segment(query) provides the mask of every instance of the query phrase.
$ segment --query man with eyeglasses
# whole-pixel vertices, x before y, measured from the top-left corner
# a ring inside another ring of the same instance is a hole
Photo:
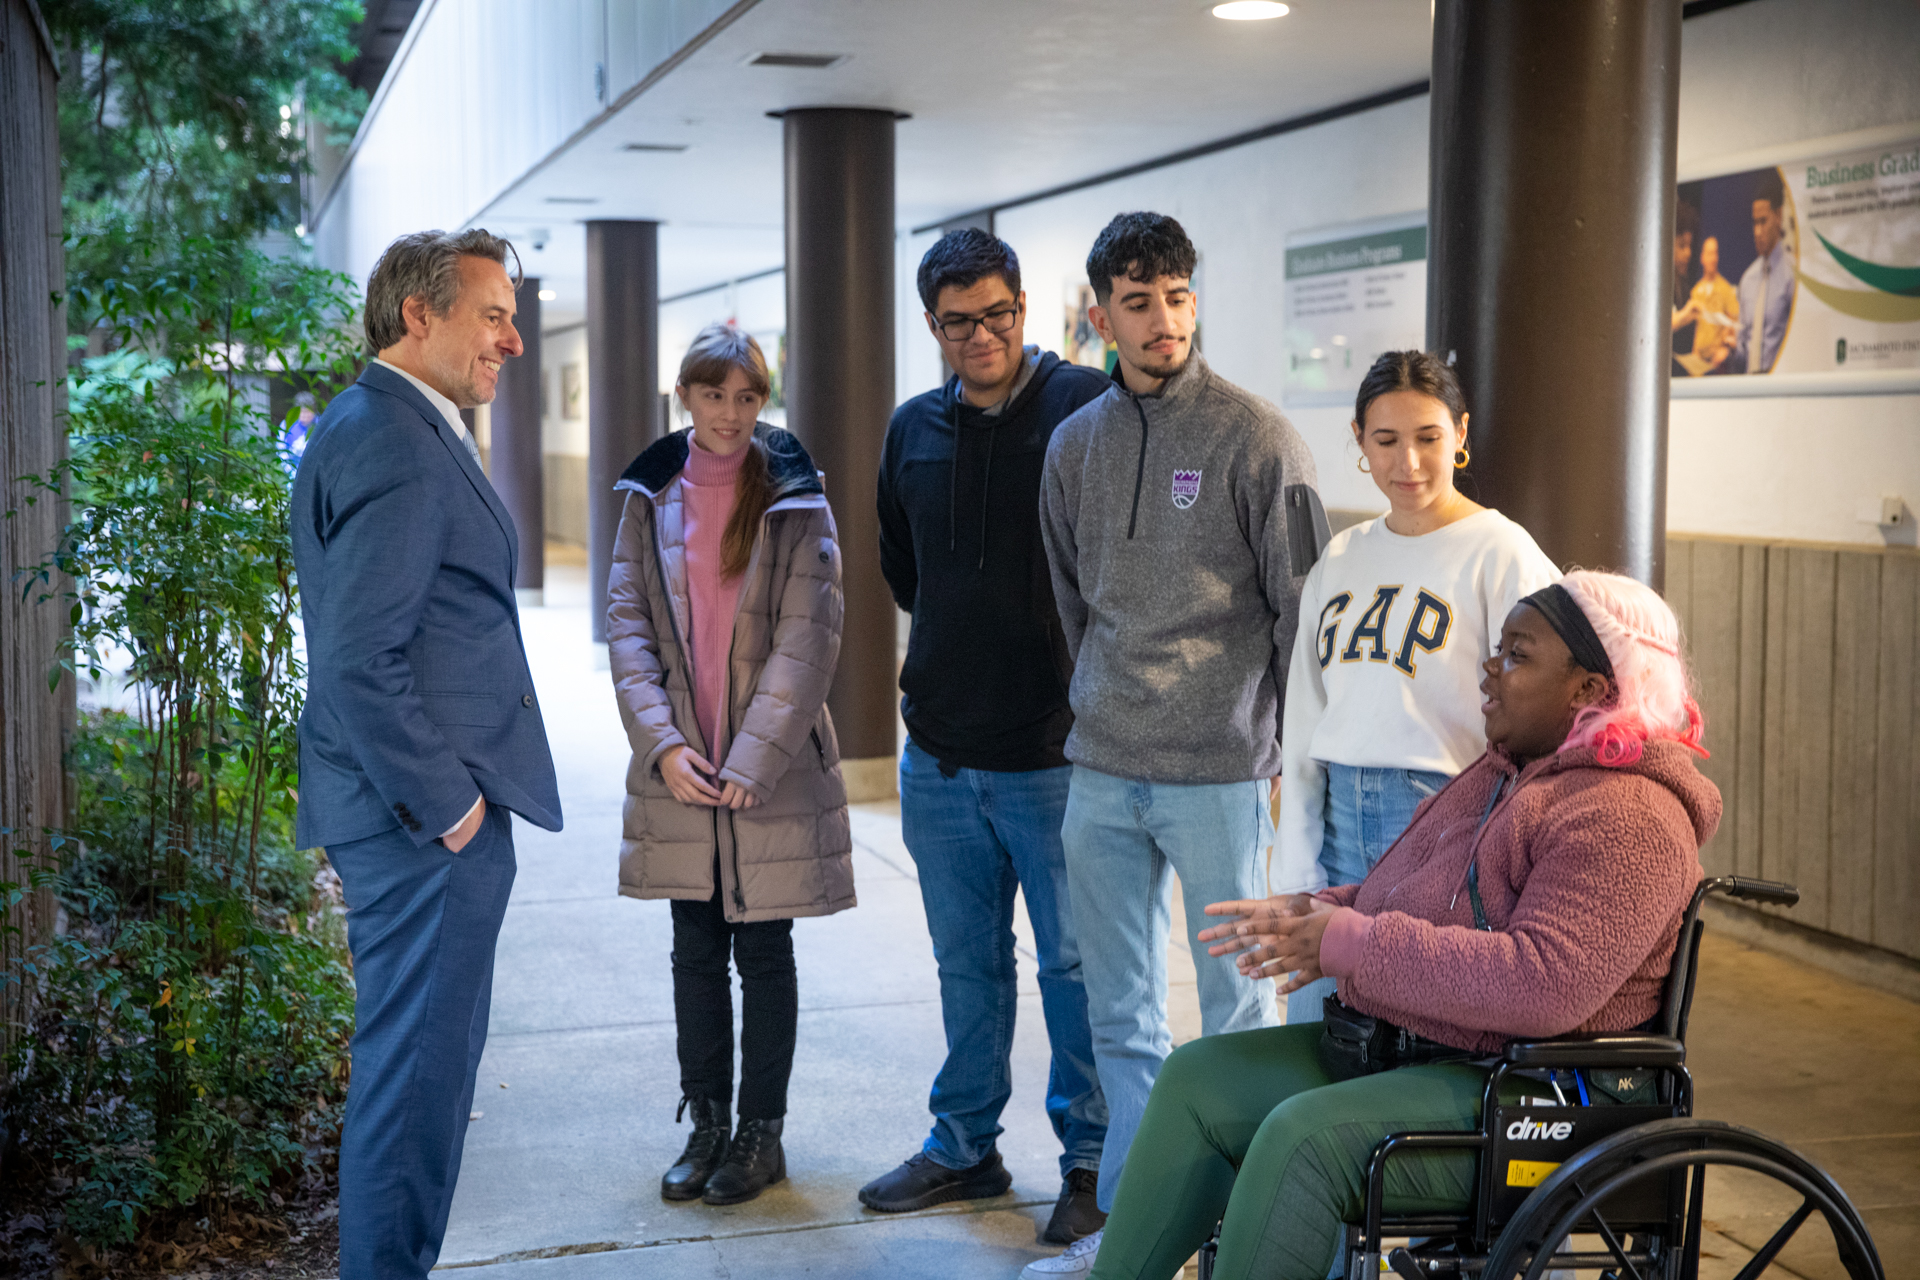
[[[1022,343],[1025,306],[1017,257],[1008,245],[980,229],[945,234],[925,255],[916,277],[928,324],[954,377],[896,409],[885,441],[878,490],[882,569],[898,605],[911,614],[910,644],[900,678],[908,740],[899,770],[903,836],[916,865],[939,973],[948,1053],[931,1091],[934,1125],[920,1152],[859,1191],[863,1204],[891,1213],[1003,1194],[1012,1182],[996,1148],[1000,1115],[1011,1094],[1010,1059],[1017,1002],[1013,900],[1021,891],[1033,930],[1042,1008],[1053,1055],[1045,1109],[1062,1144],[1063,1188],[1043,1238],[1066,1245],[1101,1228],[1095,1185],[1106,1130],[1106,1106],[1098,1083],[1060,835],[1070,772],[1062,749],[1072,722],[1067,697],[1071,666],[1053,598],[1038,516],[1041,470],[1055,426],[1105,391],[1106,378]]]

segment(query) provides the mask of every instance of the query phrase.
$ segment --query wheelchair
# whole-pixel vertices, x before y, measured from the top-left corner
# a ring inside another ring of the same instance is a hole
[[[1799,900],[1797,887],[1730,875],[1701,881],[1684,916],[1660,1011],[1644,1031],[1577,1035],[1508,1045],[1488,1076],[1479,1131],[1391,1133],[1371,1153],[1363,1221],[1345,1229],[1345,1280],[1466,1278],[1470,1280],[1539,1280],[1549,1273],[1596,1272],[1606,1280],[1698,1280],[1708,1167],[1745,1169],[1789,1188],[1800,1201],[1736,1277],[1756,1280],[1815,1212],[1823,1216],[1850,1280],[1886,1280],[1882,1265],[1862,1219],[1839,1186],[1821,1169],[1783,1144],[1747,1128],[1692,1117],[1692,1080],[1686,1065],[1685,1039],[1702,933],[1701,904],[1713,893],[1788,908]],[[1434,1151],[1470,1151],[1478,1155],[1474,1197],[1466,1214],[1385,1213],[1385,1172],[1394,1158]],[[1592,1106],[1587,1083],[1595,1078],[1635,1087],[1631,1100]],[[1503,1101],[1510,1079],[1557,1096]],[[1200,1280],[1211,1280],[1217,1239],[1200,1250]],[[1598,1238],[1599,1248],[1572,1249],[1574,1237]],[[1562,1100],[1561,1076],[1570,1075],[1575,1095]]]

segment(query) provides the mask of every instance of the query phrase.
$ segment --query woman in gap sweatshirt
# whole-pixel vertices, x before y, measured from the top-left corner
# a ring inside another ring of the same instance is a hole
[[[1555,580],[1559,573],[1522,526],[1459,493],[1454,476],[1468,464],[1466,405],[1456,374],[1440,357],[1416,350],[1380,355],[1360,384],[1352,428],[1361,456],[1357,463],[1392,504],[1388,513],[1337,534],[1305,581],[1283,716],[1281,802],[1270,885],[1273,892],[1298,892],[1359,883],[1406,828],[1417,807],[1483,752],[1485,741],[1475,688],[1504,618],[1520,598]],[[1295,991],[1287,999],[1288,1022],[1318,1022],[1334,984],[1324,979]]]

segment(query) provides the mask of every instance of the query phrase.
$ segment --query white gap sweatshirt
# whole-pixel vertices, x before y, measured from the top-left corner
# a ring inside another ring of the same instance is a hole
[[[1410,537],[1393,533],[1382,516],[1337,534],[1305,581],[1287,689],[1282,732],[1282,799],[1270,893],[1312,892],[1327,886],[1319,860],[1324,829],[1327,764],[1459,773],[1486,749],[1478,683],[1506,616],[1519,599],[1557,580],[1560,574],[1521,526],[1494,510],[1485,510],[1425,535]]]

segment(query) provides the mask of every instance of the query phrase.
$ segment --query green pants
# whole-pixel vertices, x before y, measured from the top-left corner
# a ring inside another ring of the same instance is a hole
[[[1133,1143],[1090,1280],[1170,1280],[1221,1222],[1215,1280],[1323,1280],[1337,1261],[1342,1223],[1359,1221],[1364,1207],[1367,1166],[1372,1149],[1387,1133],[1406,1130],[1476,1129],[1486,1071],[1468,1064],[1418,1065],[1334,1084],[1318,1064],[1315,1050],[1323,1025],[1317,1022],[1202,1038],[1176,1049],[1161,1068]],[[1396,1156],[1388,1166],[1387,1207],[1395,1211],[1462,1211],[1470,1201],[1475,1165],[1471,1153]]]

